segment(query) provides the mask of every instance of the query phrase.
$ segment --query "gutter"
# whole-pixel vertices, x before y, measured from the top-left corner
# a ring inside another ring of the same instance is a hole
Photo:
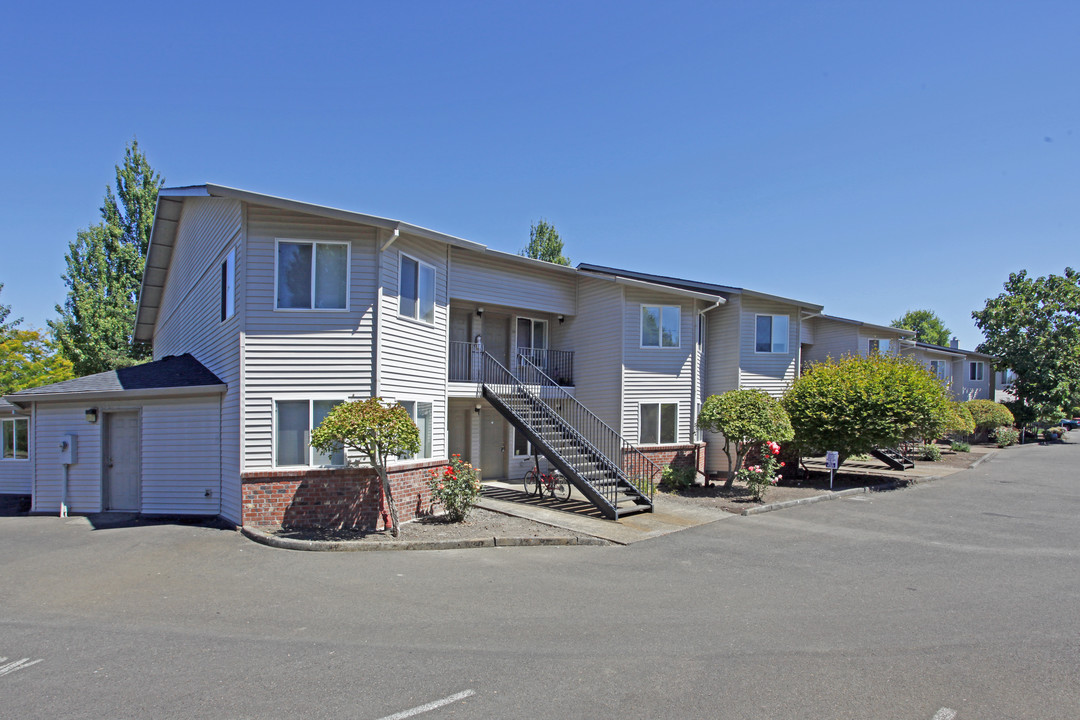
[[[221,395],[227,391],[227,384],[218,385],[190,386],[166,388],[145,388],[129,390],[124,389],[69,392],[36,393],[25,396],[12,395],[4,398],[10,403],[24,409],[35,403],[47,402],[66,402],[77,403],[85,401],[92,401],[116,399],[118,400],[209,395]]]

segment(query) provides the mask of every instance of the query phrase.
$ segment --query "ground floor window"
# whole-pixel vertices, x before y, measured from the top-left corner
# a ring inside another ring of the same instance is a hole
[[[983,362],[970,362],[969,379],[972,381],[983,381]]]
[[[515,428],[514,435],[514,455],[519,457],[532,456],[536,453],[531,443],[520,429]]]
[[[678,403],[642,403],[639,407],[639,444],[652,444],[673,443],[677,442],[678,420]]]
[[[29,460],[29,452],[28,431],[29,423],[28,419],[16,418],[0,420],[0,447],[2,451],[0,458],[7,460]]]
[[[411,456],[402,456],[398,459],[426,459],[432,457],[432,423],[433,407],[431,402],[411,401],[406,400],[398,403],[408,411],[410,417],[417,426],[420,438],[420,449],[417,455]]]
[[[344,466],[345,460],[343,448],[329,453],[323,453],[310,446],[311,430],[322,422],[333,407],[344,401],[338,400],[290,400],[275,402],[275,466],[312,466],[321,467],[332,466],[337,467]]]
[[[944,380],[946,376],[946,362],[941,360],[932,360],[928,362],[931,370],[939,379]]]

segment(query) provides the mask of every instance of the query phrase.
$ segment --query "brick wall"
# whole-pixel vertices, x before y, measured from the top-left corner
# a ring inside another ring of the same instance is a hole
[[[699,473],[705,473],[705,443],[688,443],[675,445],[636,446],[640,451],[653,462],[662,468],[668,465],[673,465],[677,467],[695,467]]]
[[[299,469],[245,472],[242,476],[242,523],[247,526],[298,528],[317,528],[383,530],[389,526],[389,515],[377,473],[370,467],[335,469]],[[400,523],[432,514],[432,505],[428,483],[430,473],[445,466],[445,460],[405,463],[393,466],[388,473],[399,516]]]

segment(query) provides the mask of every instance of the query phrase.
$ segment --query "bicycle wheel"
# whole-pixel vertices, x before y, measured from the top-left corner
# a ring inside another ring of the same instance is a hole
[[[571,485],[567,478],[558,470],[554,470],[552,476],[552,483],[551,487],[553,497],[565,502],[569,499],[571,492]]]
[[[528,470],[523,480],[524,491],[527,496],[535,494],[540,494],[540,489],[535,468]]]

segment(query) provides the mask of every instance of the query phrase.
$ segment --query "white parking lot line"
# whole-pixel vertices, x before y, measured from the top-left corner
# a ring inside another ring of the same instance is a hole
[[[0,676],[8,674],[20,669],[24,669],[42,661],[41,659],[30,661],[29,658],[24,658],[10,662],[5,662],[9,659],[5,657],[0,657],[0,666]]]
[[[940,708],[931,720],[954,720],[957,714],[956,711],[949,708]]]
[[[473,690],[469,689],[441,699],[407,710],[380,718],[380,720],[402,720],[449,704],[468,697],[475,694]]]

